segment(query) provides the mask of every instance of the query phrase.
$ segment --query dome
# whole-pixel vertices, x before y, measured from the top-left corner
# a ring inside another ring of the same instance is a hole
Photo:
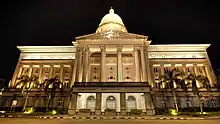
[[[115,14],[113,9],[111,8],[109,11],[109,13],[105,15],[102,19],[100,24],[99,25],[98,30],[97,28],[96,33],[106,32],[110,30],[115,31],[127,32],[127,30],[124,25],[122,19],[116,14]]]

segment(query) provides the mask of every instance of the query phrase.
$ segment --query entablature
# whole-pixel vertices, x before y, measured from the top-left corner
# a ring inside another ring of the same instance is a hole
[[[75,59],[75,53],[21,53],[20,56],[21,59],[47,59],[51,60],[56,59],[54,60],[61,59]]]
[[[48,53],[74,53],[76,50],[75,46],[17,46],[17,48],[23,53],[27,53],[25,52],[32,53],[45,53],[43,52]]]
[[[181,52],[188,51],[186,52],[201,51],[206,51],[206,49],[211,45],[209,44],[169,44],[165,45],[149,45],[148,51],[150,52],[152,51],[156,52],[156,51],[160,52],[158,51],[174,51],[179,52],[183,51]]]

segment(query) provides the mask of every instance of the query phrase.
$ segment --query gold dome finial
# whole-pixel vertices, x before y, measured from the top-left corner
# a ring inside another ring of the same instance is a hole
[[[109,11],[109,14],[114,14],[114,10],[112,6],[111,7]]]

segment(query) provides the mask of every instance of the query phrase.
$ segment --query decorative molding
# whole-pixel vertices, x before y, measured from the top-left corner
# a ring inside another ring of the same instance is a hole
[[[55,60],[62,59],[75,59],[75,53],[55,53],[57,54],[51,53],[21,53],[21,59],[37,59],[41,60],[50,59],[54,60],[53,59]]]
[[[190,52],[195,51],[206,51],[206,49],[211,45],[209,44],[173,44],[169,45],[170,44],[166,45],[149,45],[148,50],[149,52],[153,51],[151,52],[160,51],[192,51]]]
[[[191,58],[206,58],[206,52],[148,52],[148,58],[164,58],[162,59],[171,58],[186,58],[184,59]]]
[[[17,47],[22,53],[26,52],[39,53],[43,52],[52,53],[56,52],[57,53],[74,53],[76,51],[75,46],[17,46]]]

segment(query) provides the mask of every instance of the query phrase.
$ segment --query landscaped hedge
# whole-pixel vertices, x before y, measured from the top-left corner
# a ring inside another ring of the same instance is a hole
[[[142,114],[142,110],[136,109],[131,109],[130,112],[131,115],[141,115]]]
[[[92,111],[89,109],[80,109],[79,112],[82,113],[90,113]]]
[[[116,110],[114,109],[107,109],[109,108],[105,109],[105,112],[116,112]]]

